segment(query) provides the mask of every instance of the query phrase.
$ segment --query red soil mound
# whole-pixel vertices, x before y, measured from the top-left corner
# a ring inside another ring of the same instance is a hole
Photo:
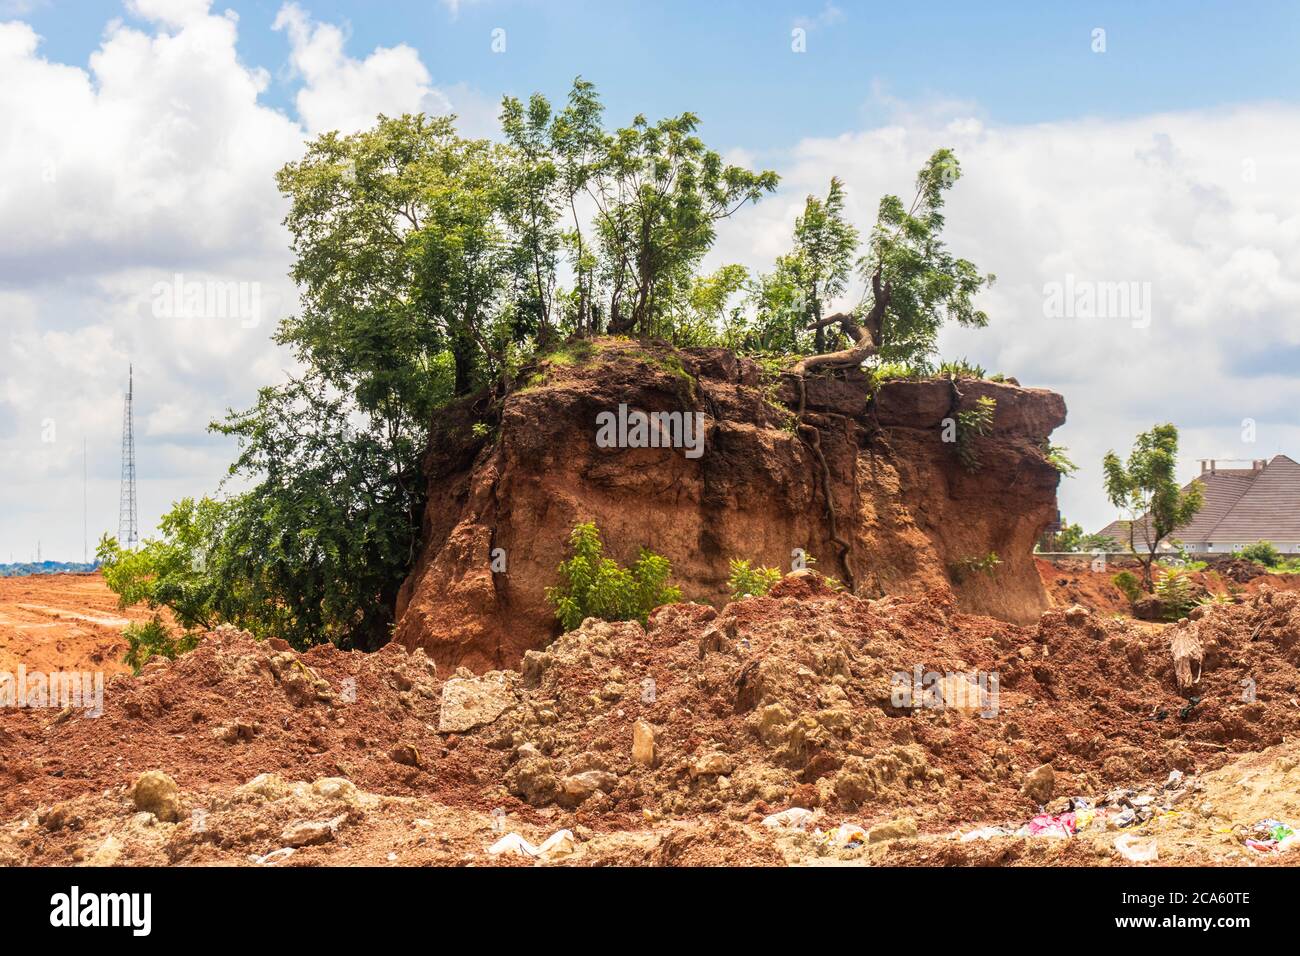
[[[625,831],[652,819],[718,814],[741,821],[790,805],[820,806],[870,822],[906,814],[930,832],[973,821],[1025,817],[1037,803],[1020,791],[1029,770],[1051,762],[1058,796],[1219,766],[1231,755],[1276,744],[1300,731],[1300,596],[1266,590],[1242,606],[1215,608],[1171,629],[1076,612],[1051,611],[1032,629],[957,612],[948,594],[869,601],[829,590],[818,576],[788,576],[768,595],[725,606],[675,605],[657,610],[648,627],[592,621],[525,659],[522,673],[436,675],[428,657],[393,646],[371,655],[322,647],[301,655],[228,629],[212,633],[191,654],[109,682],[103,716],[6,709],[0,716],[0,812],[6,815],[127,785],[144,769],[164,769],[188,792],[230,788],[268,771],[296,779],[343,776],[368,792],[427,797],[444,806],[487,812],[497,806],[532,822]],[[899,706],[893,675],[916,670],[954,674],[942,687],[948,707]],[[1200,681],[1180,693],[1169,647],[1171,635],[1183,635],[1201,648]],[[953,683],[974,672],[998,676],[996,713],[987,697],[961,707]]]
[[[1058,476],[1040,447],[1065,417],[1064,401],[1052,392],[984,381],[893,381],[874,393],[862,375],[808,380],[802,400],[790,378],[767,379],[758,365],[720,349],[684,349],[601,339],[581,358],[545,362],[528,385],[509,394],[497,408],[481,397],[442,414],[432,432],[425,470],[429,480],[423,551],[401,593],[395,639],[409,647],[423,647],[440,666],[516,667],[525,651],[542,647],[559,633],[545,593],[567,551],[569,532],[580,521],[596,521],[612,556],[628,564],[643,545],[668,558],[685,598],[720,606],[726,602],[729,559],[740,558],[788,569],[796,547],[819,558],[818,569],[839,578],[861,597],[945,591],[965,611],[1032,623],[1049,602],[1030,558],[1031,544],[1055,513]],[[669,447],[603,447],[596,441],[598,416],[619,409],[702,416],[704,440],[697,456]],[[953,417],[982,398],[997,402],[988,433],[973,440],[980,467],[963,467],[950,434]],[[795,409],[819,435],[821,459],[795,427]],[[989,573],[960,573],[992,552],[1001,560]],[[500,420],[488,434],[471,426],[489,407]],[[830,537],[829,495],[846,553]]]

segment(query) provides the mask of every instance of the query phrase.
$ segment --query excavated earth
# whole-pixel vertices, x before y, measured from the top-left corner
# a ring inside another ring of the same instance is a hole
[[[434,425],[425,464],[429,490],[421,553],[399,597],[395,641],[425,650],[440,667],[464,665],[476,671],[518,666],[525,652],[547,646],[559,633],[546,593],[567,553],[569,532],[578,522],[595,521],[613,558],[629,564],[643,545],[669,559],[684,598],[721,606],[728,598],[729,561],[736,558],[791,571],[796,548],[818,559],[817,569],[844,581],[859,596],[945,592],[963,610],[1031,624],[1050,603],[1030,555],[1035,541],[1056,514],[1057,472],[1043,452],[1051,432],[1065,421],[1065,402],[1054,392],[983,380],[888,380],[874,391],[861,372],[808,380],[801,396],[794,378],[767,376],[757,363],[717,348],[684,349],[603,339],[546,360],[498,404],[483,395],[449,408]],[[603,447],[598,438],[598,416],[620,410],[701,416],[704,440],[696,455],[684,447]],[[985,400],[995,404],[984,434],[972,427],[961,444],[954,423]],[[985,572],[970,567],[993,554],[999,562]]]
[[[1012,836],[963,843],[957,834],[991,824],[1017,825],[1078,795],[1095,800],[1114,787],[1157,787],[1176,770],[1188,781],[1177,805],[1137,829],[1159,843],[1160,863],[1288,864],[1298,853],[1261,853],[1244,844],[1246,828],[1263,818],[1296,821],[1300,810],[1300,595],[1264,588],[1238,605],[1198,609],[1194,619],[1168,626],[1118,619],[1080,607],[1049,610],[1028,626],[962,612],[949,589],[870,600],[833,590],[816,572],[787,575],[769,594],[723,605],[679,604],[657,609],[646,624],[591,622],[524,656],[519,669],[488,672],[438,668],[425,651],[394,644],[371,655],[321,646],[302,654],[226,627],[208,634],[193,653],[108,682],[102,717],[71,710],[0,708],[0,861],[9,864],[350,864],[531,865],[533,858],[487,852],[507,832],[538,843],[556,831],[570,829],[573,844],[548,859],[555,864],[1126,864],[1105,828],[1066,839]],[[897,697],[894,674],[918,669],[953,674],[939,685],[943,706],[912,706]],[[764,817],[794,807],[815,814],[804,830],[764,827]],[[997,698],[958,694],[979,673],[998,676]],[[870,835],[842,846],[824,836],[848,821]],[[1047,789],[1023,790],[1045,764],[1053,768]]]

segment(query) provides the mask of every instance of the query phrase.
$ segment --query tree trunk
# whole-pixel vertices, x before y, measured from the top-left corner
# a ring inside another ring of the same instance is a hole
[[[859,366],[868,358],[878,352],[882,342],[884,315],[889,303],[892,290],[891,283],[882,282],[879,265],[872,277],[873,295],[873,306],[860,326],[852,313],[837,313],[817,320],[812,327],[820,330],[829,325],[838,324],[843,332],[855,343],[848,349],[806,357],[792,367],[791,372],[801,376],[820,369],[851,368]]]

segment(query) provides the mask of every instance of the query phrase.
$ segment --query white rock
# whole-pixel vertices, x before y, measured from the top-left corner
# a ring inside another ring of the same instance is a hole
[[[443,685],[439,726],[439,733],[460,732],[493,722],[516,703],[516,696],[505,672],[491,672],[480,677],[456,677],[448,679]]]

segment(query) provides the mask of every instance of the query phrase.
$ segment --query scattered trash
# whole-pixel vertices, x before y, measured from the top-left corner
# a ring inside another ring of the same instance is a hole
[[[845,822],[841,824],[834,833],[832,838],[836,845],[845,848],[851,848],[864,844],[867,840],[867,833],[861,826]]]
[[[793,807],[765,817],[762,821],[762,826],[773,829],[790,829],[804,831],[815,815],[813,811],[799,807]]]
[[[553,834],[539,846],[534,845],[517,833],[512,832],[494,843],[487,851],[490,855],[496,856],[508,853],[544,860],[573,853],[574,847],[574,835],[569,829],[562,829]]]
[[[962,835],[959,842],[972,842],[978,840],[985,840],[997,837],[1016,836],[1015,830],[1002,826],[986,826]]]
[[[1244,844],[1251,849],[1261,853],[1284,852],[1290,849],[1300,837],[1292,827],[1281,821],[1273,819],[1260,820],[1246,832],[1254,835],[1245,839]]]
[[[867,832],[859,825],[848,822],[844,822],[832,832],[826,832],[818,828],[813,831],[812,836],[817,844],[823,846],[829,845],[842,849],[852,849],[865,845],[868,840]]]
[[[1076,813],[1070,812],[1058,815],[1046,814],[1040,814],[1031,819],[1025,827],[1029,836],[1040,836],[1068,838],[1078,831]]]
[[[1155,839],[1141,839],[1133,834],[1123,834],[1115,839],[1114,844],[1115,850],[1123,857],[1131,862],[1153,862],[1158,860],[1158,847]]]

